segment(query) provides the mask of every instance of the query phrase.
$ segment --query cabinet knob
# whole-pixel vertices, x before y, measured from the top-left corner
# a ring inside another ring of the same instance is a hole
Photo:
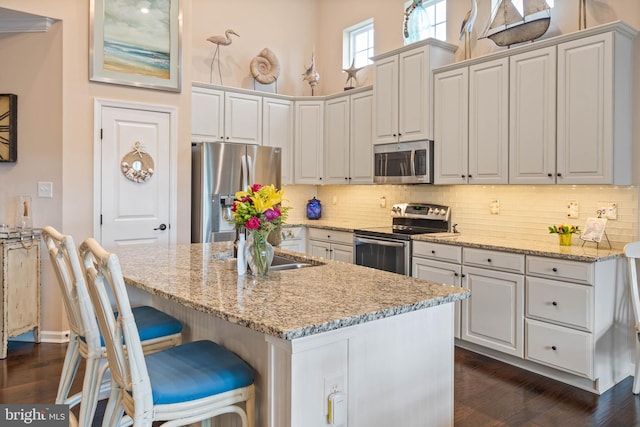
[[[397,137],[397,133],[396,135],[394,132],[393,137]]]
[[[557,272],[559,270],[555,267],[553,267],[552,270],[553,272]]]
[[[346,177],[343,179],[348,180],[348,178]]]
[[[463,178],[467,177],[465,175],[461,175],[461,178],[465,179]]]
[[[491,258],[488,258],[487,261],[489,263],[493,262],[492,261]]]
[[[454,277],[458,277],[460,275],[456,272],[454,272]]]
[[[560,177],[562,176],[562,173],[557,173],[557,176]]]
[[[467,276],[464,274],[462,274],[461,277],[464,278]]]
[[[557,348],[554,344],[553,346],[552,344],[551,349],[555,351]]]
[[[431,252],[434,256],[436,252],[437,251],[433,250]]]
[[[551,177],[554,175],[551,173],[546,174],[549,176],[547,177]]]
[[[470,180],[472,177],[472,175],[469,174],[468,177]]]
[[[555,306],[559,305],[558,304],[556,301],[552,301],[552,305]]]

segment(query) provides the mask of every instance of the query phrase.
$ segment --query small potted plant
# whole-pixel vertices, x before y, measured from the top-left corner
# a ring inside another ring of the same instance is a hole
[[[572,238],[572,234],[579,233],[580,231],[578,226],[571,225],[567,224],[562,224],[560,225],[554,225],[548,227],[550,233],[559,235],[559,244],[562,246],[571,246]]]

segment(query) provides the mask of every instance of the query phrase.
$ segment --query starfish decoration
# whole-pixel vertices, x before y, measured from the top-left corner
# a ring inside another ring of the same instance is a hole
[[[347,69],[343,69],[343,71],[347,73],[348,75],[346,82],[348,85],[351,80],[355,80],[357,84],[357,74],[363,67],[357,68],[354,66],[355,60],[355,58],[352,62],[351,66]]]

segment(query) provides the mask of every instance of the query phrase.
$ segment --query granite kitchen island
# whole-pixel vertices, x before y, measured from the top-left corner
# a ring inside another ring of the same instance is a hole
[[[453,426],[453,302],[469,297],[467,290],[334,261],[307,257],[284,251],[276,251],[314,265],[304,268],[270,272],[266,279],[237,275],[224,260],[229,247],[226,243],[176,245],[166,248],[152,246],[120,248],[118,253],[133,304],[150,304],[175,316],[185,323],[185,341],[205,338],[215,340],[238,354],[256,369],[256,427],[327,427],[328,398],[335,392],[337,425],[369,427],[406,426]]]

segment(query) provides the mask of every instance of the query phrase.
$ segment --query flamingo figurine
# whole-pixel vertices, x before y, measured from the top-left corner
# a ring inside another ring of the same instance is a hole
[[[476,19],[477,15],[477,5],[476,0],[471,0],[472,6],[470,10],[466,14],[462,22],[461,27],[460,33],[459,40],[465,40],[465,59],[471,59],[471,51],[470,40],[472,29]]]
[[[220,62],[219,51],[220,45],[226,46],[231,44],[232,42],[230,35],[234,35],[240,37],[235,31],[231,29],[227,29],[224,34],[224,36],[220,35],[212,36],[208,37],[206,40],[212,43],[216,44],[216,49],[213,56],[211,63],[210,72],[210,84],[212,79],[212,74],[213,64],[217,56],[218,59],[218,68],[220,83],[223,86],[221,73],[220,68]]]

